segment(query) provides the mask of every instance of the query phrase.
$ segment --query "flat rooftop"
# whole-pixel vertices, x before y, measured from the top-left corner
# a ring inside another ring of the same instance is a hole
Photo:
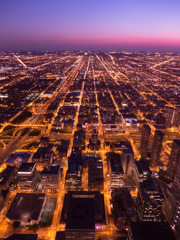
[[[25,152],[16,152],[12,154],[11,154],[6,161],[6,163],[16,163],[17,161],[20,162],[24,163],[28,162],[31,157],[32,154]]]
[[[42,170],[40,174],[51,175],[51,174],[55,175],[59,174],[60,169],[60,165],[55,165],[57,166],[48,166],[48,168],[44,168],[43,171]]]
[[[132,231],[132,236],[133,240],[172,240],[176,240],[176,239],[172,230],[168,222],[131,222],[130,225],[131,233]]]
[[[29,222],[33,220],[37,221],[39,218],[40,213],[45,200],[45,194],[27,193],[17,193],[11,205],[7,214],[6,215],[7,218],[11,220],[23,221],[24,222]]]
[[[94,203],[95,221],[96,224],[106,224],[105,214],[104,195],[102,194],[98,191],[69,191],[69,192],[65,194],[65,198],[64,199],[62,212],[61,216],[60,223],[66,223],[67,219],[68,210],[70,205],[70,200],[75,198],[90,199],[88,198],[93,199]]]
[[[94,203],[94,199],[92,198],[71,198],[69,204],[68,212],[67,217],[66,225],[66,229],[94,229],[95,231],[95,218]]]
[[[5,239],[7,240],[37,240],[38,235],[36,234],[13,234],[9,237]]]
[[[122,166],[122,165],[119,159],[112,158],[114,159],[110,159],[111,168],[112,172],[112,174],[124,174],[124,172]]]
[[[35,165],[35,163],[22,163],[17,172],[19,174],[31,173],[34,169]]]

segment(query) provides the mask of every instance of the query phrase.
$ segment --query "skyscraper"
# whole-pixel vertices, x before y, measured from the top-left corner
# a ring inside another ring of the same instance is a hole
[[[148,149],[149,137],[150,137],[151,129],[149,126],[150,125],[144,124],[143,126],[141,140],[140,149],[140,153],[142,158],[146,158]]]
[[[167,169],[168,177],[173,180],[174,178],[177,166],[179,164],[180,160],[180,140],[178,139],[174,139],[172,146],[171,154],[170,155],[168,164]]]
[[[129,175],[133,175],[134,167],[134,154],[132,150],[133,149],[123,149],[121,157],[121,161],[123,169],[125,174]]]
[[[162,146],[164,135],[161,131],[157,130],[156,129],[154,137],[153,142],[151,153],[151,165],[152,167],[156,167],[158,164],[159,159],[162,148]]]
[[[166,197],[164,203],[164,208],[166,215],[167,218],[170,224],[175,227],[180,227],[180,162],[177,167],[173,183],[172,187],[170,190],[169,194],[166,194],[165,197]]]
[[[93,129],[92,134],[92,143],[97,144],[98,142],[98,133],[96,129]]]
[[[179,126],[180,118],[180,114],[178,109],[169,108],[168,113],[167,111],[166,124],[166,128],[177,127]]]

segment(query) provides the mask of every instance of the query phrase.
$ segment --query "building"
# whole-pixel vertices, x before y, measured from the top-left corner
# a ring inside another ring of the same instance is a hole
[[[68,169],[66,173],[65,184],[65,186],[67,190],[81,190],[82,188],[82,173],[83,169],[82,165],[81,165],[76,161],[77,162],[72,162],[72,161],[68,163]]]
[[[20,163],[25,163],[29,161],[31,161],[32,157],[32,154],[25,152],[16,152],[12,154],[10,154],[10,155],[6,161],[6,163],[15,165],[19,167],[22,164]]]
[[[124,186],[124,172],[122,167],[121,160],[116,158],[115,160],[115,158],[111,158],[110,160],[109,158],[109,167],[110,181],[110,185],[111,189],[122,187]]]
[[[92,150],[99,150],[100,146],[100,140],[98,140],[98,131],[95,129],[93,129],[92,133],[92,137],[93,138],[89,139],[89,143],[88,148],[90,148]]]
[[[151,172],[149,168],[148,164],[146,160],[138,160],[140,161],[135,161],[134,173],[134,177],[135,179],[137,184],[139,185],[139,182],[142,182],[147,179],[148,175],[152,173]]]
[[[41,137],[40,140],[41,147],[49,147],[49,142],[50,144],[49,139],[48,137],[47,137]]]
[[[98,229],[103,227],[101,226],[106,224],[105,210],[104,195],[102,194],[98,191],[69,191],[69,192],[65,194],[62,211],[60,222],[62,224],[66,224],[67,220],[68,211],[70,203],[70,201],[72,198],[76,198],[81,199],[79,198],[86,199],[93,199],[95,208],[94,206],[95,223],[95,227]]]
[[[179,127],[180,121],[180,114],[179,109],[177,109],[169,108],[167,113],[166,122],[166,128],[177,127]]]
[[[113,190],[111,194],[112,197],[113,211],[115,226],[120,230],[124,230],[127,226],[129,221],[135,221],[136,219],[135,208],[134,203],[129,190],[128,188],[117,188]]]
[[[47,191],[55,192],[59,190],[60,183],[61,179],[61,174],[60,165],[55,165],[57,166],[49,166],[48,168],[44,168],[42,172],[41,170],[40,177],[41,175],[41,180],[42,190],[44,191],[49,190]]]
[[[35,152],[32,158],[32,161],[33,163],[37,163],[42,166],[46,166],[52,164],[53,158],[53,153],[50,149],[49,147],[39,147],[36,153]]]
[[[135,114],[131,113],[123,113],[122,116],[126,122],[127,123],[133,123],[131,122],[137,123],[138,120]]]
[[[38,178],[36,168],[36,164],[34,163],[22,163],[17,172],[18,181],[20,186],[22,190],[35,190],[37,186],[38,182]]]
[[[121,156],[121,161],[124,172],[124,174],[129,175],[133,175],[134,169],[134,154],[132,149],[123,149]]]
[[[6,240],[37,240],[38,239],[38,235],[36,234],[12,234],[12,235],[6,238]]]
[[[178,227],[179,229],[180,225],[180,162],[177,167],[176,173],[173,181],[172,188],[165,194],[165,198],[163,206],[167,219],[171,226]]]
[[[173,180],[174,178],[177,167],[180,162],[180,140],[178,139],[174,139],[173,141],[171,153],[169,159],[169,161],[167,167],[167,174],[169,178]]]
[[[101,158],[100,160],[96,158],[90,158],[89,162],[88,175],[88,189],[91,191],[102,191],[104,188],[104,183],[103,170],[103,166]]]
[[[93,129],[92,134],[92,143],[94,144],[98,144],[98,133],[96,129]]]
[[[140,151],[141,157],[146,159],[147,155],[148,149],[149,138],[151,133],[151,128],[148,126],[150,125],[144,124],[142,129],[142,133],[140,147]]]
[[[82,198],[77,196],[76,198],[71,198],[69,202],[65,232],[65,238],[75,240],[73,239],[80,240],[87,239],[91,240],[95,240],[95,203],[93,198]]]
[[[40,220],[43,207],[45,203],[46,197],[46,195],[41,193],[42,194],[36,193],[17,193],[6,215],[7,218],[12,222],[16,221],[20,221],[22,225],[33,224],[38,224]]]
[[[158,163],[160,156],[162,148],[162,146],[164,135],[160,130],[156,130],[155,133],[154,137],[153,142],[151,153],[151,165],[153,168],[158,166]]]
[[[172,230],[168,222],[152,222],[148,221],[146,222],[130,222],[128,229],[128,240],[176,240],[176,239]]]
[[[149,175],[147,180],[145,180],[142,182],[140,182],[139,189],[137,197],[137,201],[138,215],[140,221],[160,221],[161,219],[160,215],[161,211],[162,205],[164,198],[162,191],[157,181],[154,179]]]
[[[0,190],[7,190],[9,187],[12,180],[15,175],[16,170],[15,167],[16,166],[13,166],[7,165],[6,169],[3,170],[0,174]]]

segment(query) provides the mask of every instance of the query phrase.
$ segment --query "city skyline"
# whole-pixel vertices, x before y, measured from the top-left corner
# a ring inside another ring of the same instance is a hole
[[[180,6],[180,2],[175,0],[171,1],[144,1],[140,0],[136,1],[100,1],[80,1],[58,1],[54,0],[53,2],[48,0],[42,1],[30,1],[26,2],[21,0],[15,1],[6,0],[0,2],[0,17],[2,24],[0,27],[1,36],[0,43],[0,51],[37,50],[104,50],[110,51],[114,50],[147,51],[174,51],[179,52],[180,48],[180,34],[179,27],[180,17],[179,12]]]

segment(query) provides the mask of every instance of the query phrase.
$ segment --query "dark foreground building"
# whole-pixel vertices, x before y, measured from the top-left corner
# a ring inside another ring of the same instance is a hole
[[[131,222],[129,226],[128,231],[129,240],[176,240],[176,239],[172,230],[168,222]]]
[[[154,167],[152,168],[157,167],[160,156],[161,153],[163,140],[164,136],[163,132],[162,132],[158,130],[156,130],[155,133],[153,141],[152,149],[151,154],[151,166]]]
[[[146,124],[144,125],[143,126],[141,140],[140,149],[140,153],[142,158],[146,158],[147,156],[148,147],[149,139],[151,131],[151,127],[150,129],[149,125]]]

